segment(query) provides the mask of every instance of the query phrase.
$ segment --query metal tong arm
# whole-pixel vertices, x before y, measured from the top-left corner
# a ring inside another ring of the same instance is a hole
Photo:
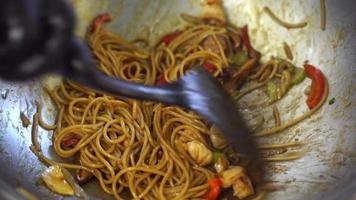
[[[142,100],[150,100],[189,108],[189,105],[186,105],[182,91],[181,84],[181,80],[161,86],[152,86],[131,82],[116,78],[113,78],[106,75],[97,70],[93,62],[87,46],[78,40],[73,40],[72,44],[73,54],[71,65],[62,72],[66,76],[82,84],[97,90],[104,92]]]
[[[151,86],[129,82],[124,80],[116,79],[98,73],[95,77],[96,80],[92,83],[86,83],[86,85],[96,88],[102,91],[108,92],[112,94],[119,94],[123,96],[143,100],[149,100],[166,103],[167,104],[171,104],[185,107],[181,100],[182,96],[179,89],[179,84],[175,83],[162,86]]]

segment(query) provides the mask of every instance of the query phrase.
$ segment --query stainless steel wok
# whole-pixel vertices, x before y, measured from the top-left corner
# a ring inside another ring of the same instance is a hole
[[[263,139],[267,141],[288,141],[297,139],[306,143],[303,149],[305,153],[304,157],[296,161],[273,163],[269,167],[273,180],[285,186],[285,189],[270,194],[268,199],[311,199],[317,196],[337,197],[337,199],[349,199],[356,198],[355,172],[356,160],[356,114],[354,110],[356,103],[356,13],[356,1],[348,0],[331,1],[327,0],[327,24],[326,31],[321,31],[319,23],[319,1],[297,0],[292,1],[282,0],[223,0],[230,21],[235,24],[241,26],[245,24],[249,25],[254,46],[265,55],[265,59],[271,56],[284,56],[282,43],[286,41],[291,45],[294,53],[294,63],[299,66],[306,60],[321,68],[325,73],[329,81],[330,87],[329,99],[335,98],[335,104],[326,103],[320,111],[312,117],[274,137]],[[55,115],[54,107],[41,89],[41,85],[46,84],[52,86],[58,83],[59,77],[44,77],[43,79],[23,84],[0,82],[0,176],[2,180],[0,184],[0,193],[14,199],[19,198],[14,192],[16,188],[23,188],[41,199],[59,199],[64,198],[51,192],[45,187],[37,184],[40,174],[45,168],[30,150],[31,138],[31,127],[23,127],[19,116],[22,111],[30,120],[35,111],[35,101],[41,101],[46,105],[43,115],[48,122],[53,122]],[[181,12],[196,15],[200,12],[200,1],[185,0],[71,0],[78,16],[78,35],[83,36],[91,19],[100,13],[109,12],[114,16],[114,21],[106,27],[130,39],[141,37],[149,38],[153,42],[157,40],[158,36],[184,26],[183,22],[179,16]],[[280,103],[283,119],[294,117],[302,113],[304,102],[303,92],[309,83],[305,82],[290,92],[288,97]],[[307,20],[309,25],[305,29],[288,30],[275,24],[263,11],[263,7],[268,5],[280,16],[289,21],[296,22]],[[92,199],[112,199],[101,191],[97,183],[92,183],[84,187]],[[40,134],[43,150],[48,156],[57,159],[50,147],[51,134],[41,130]]]

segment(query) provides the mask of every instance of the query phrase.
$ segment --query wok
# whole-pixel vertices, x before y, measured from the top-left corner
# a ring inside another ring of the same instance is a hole
[[[291,45],[294,55],[293,63],[299,66],[306,60],[321,68],[326,75],[330,85],[329,101],[335,97],[335,103],[326,103],[317,114],[297,125],[275,136],[261,139],[265,141],[283,142],[297,139],[306,143],[303,148],[305,155],[296,161],[269,163],[270,179],[284,186],[284,189],[269,194],[268,199],[312,199],[318,197],[324,198],[347,199],[355,198],[356,192],[355,174],[356,154],[356,114],[354,110],[356,103],[355,87],[356,83],[356,18],[354,13],[356,2],[347,0],[327,1],[327,22],[326,31],[321,31],[319,23],[319,1],[297,0],[293,1],[253,0],[225,0],[224,5],[231,23],[239,26],[249,24],[253,45],[264,54],[266,59],[271,56],[284,56],[282,43],[286,42]],[[42,185],[37,184],[41,173],[45,168],[30,150],[31,140],[31,127],[23,127],[20,118],[21,111],[29,120],[36,110],[35,101],[44,102],[45,108],[42,114],[47,122],[54,122],[55,112],[53,105],[41,89],[42,84],[53,86],[59,83],[59,77],[50,76],[24,84],[0,82],[0,178],[0,193],[4,199],[21,199],[15,189],[25,189],[41,199],[60,199],[64,197],[54,194]],[[179,14],[184,13],[198,16],[200,9],[200,1],[182,0],[158,0],[154,1],[142,0],[72,0],[71,2],[78,15],[77,34],[83,37],[90,21],[97,15],[104,12],[112,14],[114,21],[105,27],[122,35],[127,39],[146,38],[154,42],[161,35],[185,26]],[[291,91],[280,104],[282,120],[300,115],[303,111],[304,97],[303,93],[309,82],[305,82]],[[283,18],[293,22],[306,20],[308,24],[306,28],[288,30],[274,23],[263,11],[263,6],[268,6]],[[101,191],[97,183],[93,182],[83,187],[92,199],[112,199]],[[58,159],[51,149],[51,134],[40,130],[42,148],[45,154],[54,159]],[[248,98],[244,101],[254,100]]]

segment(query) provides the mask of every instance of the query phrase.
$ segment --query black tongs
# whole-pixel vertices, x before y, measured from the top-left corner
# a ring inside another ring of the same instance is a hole
[[[88,48],[84,43],[75,38],[73,33],[74,19],[72,9],[63,0],[0,0],[0,29],[1,33],[0,54],[0,76],[5,79],[12,80],[23,80],[35,77],[44,73],[57,73],[94,89],[113,94],[143,100],[150,100],[178,106],[193,110],[218,127],[223,135],[236,151],[245,155],[249,160],[258,161],[258,156],[255,143],[229,95],[210,74],[201,67],[197,66],[175,82],[161,86],[150,86],[133,83],[108,77],[97,70],[95,64]]]

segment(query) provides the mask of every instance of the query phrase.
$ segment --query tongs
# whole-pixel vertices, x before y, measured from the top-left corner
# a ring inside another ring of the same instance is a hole
[[[175,82],[160,86],[151,86],[133,83],[106,76],[97,70],[93,59],[87,46],[74,36],[73,30],[74,24],[73,11],[65,1],[59,0],[1,0],[0,5],[0,28],[2,36],[6,36],[0,45],[0,77],[10,80],[23,80],[35,77],[44,73],[56,73],[97,90],[116,95],[137,99],[154,101],[186,108],[195,111],[217,127],[236,152],[245,155],[249,160],[258,161],[258,155],[254,140],[229,95],[212,76],[201,67],[195,67]]]

